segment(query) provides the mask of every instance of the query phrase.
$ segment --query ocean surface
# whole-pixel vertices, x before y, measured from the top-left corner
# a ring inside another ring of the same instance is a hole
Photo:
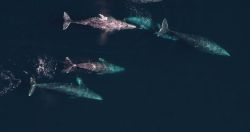
[[[125,0],[10,0],[1,2],[0,9],[1,15],[0,20],[1,30],[0,67],[2,71],[9,70],[18,78],[22,80],[21,85],[0,97],[0,132],[250,132],[250,109],[249,105],[250,97],[250,66],[249,7],[249,3],[242,0],[235,1],[219,0],[163,0],[163,2],[147,4],[135,4]],[[230,53],[232,57],[222,57],[201,52],[184,44],[158,38],[151,31],[137,30],[125,30],[109,34],[104,44],[100,46],[100,37],[102,31],[86,26],[71,24],[67,30],[62,30],[63,20],[62,16],[64,11],[68,12],[73,19],[78,20],[96,16],[101,13],[121,20],[126,17],[136,15],[151,17],[154,22],[161,23],[163,18],[167,18],[170,29],[177,31],[206,37],[217,42]],[[64,75],[59,70],[61,64],[57,64],[59,68],[54,71],[51,78],[41,79],[45,82],[73,82],[76,76],[81,77],[87,86],[102,96],[105,100],[99,101],[84,99],[75,99],[53,91],[37,90],[32,97],[28,97],[29,85],[29,75],[34,74],[38,58],[45,58],[53,62],[63,62],[67,55],[75,60],[95,60],[100,57],[104,58],[111,63],[125,67],[126,71],[118,74],[98,75],[81,72]],[[30,73],[25,75],[24,71]]]

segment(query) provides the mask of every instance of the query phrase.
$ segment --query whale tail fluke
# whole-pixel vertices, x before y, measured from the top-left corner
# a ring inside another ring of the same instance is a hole
[[[164,18],[160,27],[158,28],[160,28],[158,32],[156,33],[158,37],[163,35],[169,31],[167,19],[165,18]]]
[[[66,30],[68,28],[72,21],[69,15],[65,12],[64,11],[63,17],[64,21],[63,26],[63,30]]]
[[[30,80],[30,90],[28,95],[31,96],[34,92],[36,88],[35,84],[36,86],[36,82],[35,78],[31,77]]]
[[[77,65],[72,62],[68,56],[67,58],[66,56],[65,60],[64,64],[65,62],[65,67],[62,72],[64,73],[68,73],[67,74],[74,70],[77,66]]]

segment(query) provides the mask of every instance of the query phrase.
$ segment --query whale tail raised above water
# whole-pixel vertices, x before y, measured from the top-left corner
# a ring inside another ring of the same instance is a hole
[[[30,80],[30,90],[28,95],[31,96],[34,92],[36,88],[35,84],[36,86],[36,82],[35,78],[31,77]]]
[[[158,37],[163,35],[167,33],[169,31],[167,19],[165,18],[164,18],[160,27],[158,28],[160,28],[158,32],[156,33]]]
[[[64,11],[63,17],[64,21],[63,26],[63,30],[66,30],[68,28],[72,21],[69,15],[65,12]]]
[[[63,73],[67,73],[67,74],[74,70],[76,70],[74,69],[78,66],[77,65],[73,63],[69,57],[66,57],[65,60],[64,64],[65,62],[65,67],[62,71]]]

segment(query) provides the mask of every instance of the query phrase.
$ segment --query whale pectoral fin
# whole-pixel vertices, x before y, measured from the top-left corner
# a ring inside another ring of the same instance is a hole
[[[108,72],[105,71],[103,70],[95,73],[98,75],[103,75]]]
[[[102,58],[98,58],[98,60],[102,62],[107,62]]]
[[[79,86],[81,86],[83,83],[81,78],[80,77],[76,77],[76,81]]]
[[[105,17],[101,14],[97,14],[101,17],[99,18],[101,18]]]
[[[99,15],[102,21],[103,20],[107,20],[109,18],[101,14],[99,14]]]
[[[103,75],[105,73],[103,72],[99,72],[95,74],[99,75]]]
[[[84,88],[85,86],[84,82],[83,81],[80,77],[77,77],[76,80],[76,82],[79,87],[80,88]]]

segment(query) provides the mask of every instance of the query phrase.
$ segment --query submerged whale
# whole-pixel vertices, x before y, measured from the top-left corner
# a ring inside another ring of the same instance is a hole
[[[228,52],[223,48],[217,44],[217,43],[206,38],[194,35],[187,34],[178,32],[171,30],[168,28],[168,24],[166,19],[164,19],[161,26],[159,31],[156,33],[158,37],[161,37],[165,39],[168,39],[182,41],[199,50],[204,52],[216,55],[226,56],[230,56],[230,53]]]
[[[75,85],[71,83],[36,83],[36,82],[35,78],[31,77],[30,80],[30,82],[31,88],[29,92],[29,96],[31,96],[34,92],[36,88],[47,89],[47,90],[51,90],[66,94],[72,97],[79,98],[86,98],[96,100],[103,100],[103,98],[99,95],[96,93],[92,91],[88,88],[86,87],[81,78],[76,78],[76,81],[78,85]]]

